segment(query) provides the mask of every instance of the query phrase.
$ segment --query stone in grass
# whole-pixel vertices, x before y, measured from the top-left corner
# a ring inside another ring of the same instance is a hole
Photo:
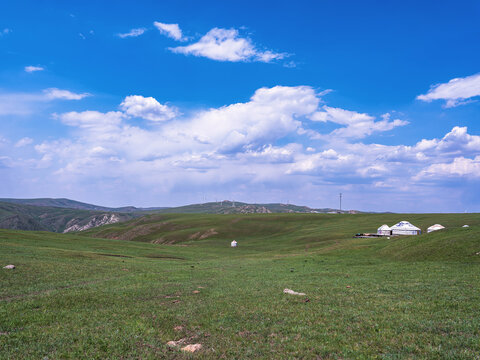
[[[190,352],[192,353],[201,350],[202,346],[201,344],[191,344],[182,348],[181,350],[185,352]]]
[[[196,294],[200,293],[200,291],[196,290],[195,290],[191,293]]]
[[[172,341],[167,342],[167,346],[172,347],[176,347],[184,344],[188,341],[187,340],[186,338],[182,338],[182,339],[175,341],[172,340]]]
[[[8,265],[2,268],[7,269],[15,269],[15,265],[9,264],[11,265]]]
[[[286,294],[295,295],[304,296],[307,294],[303,293],[297,292],[290,289],[285,288],[283,292]]]

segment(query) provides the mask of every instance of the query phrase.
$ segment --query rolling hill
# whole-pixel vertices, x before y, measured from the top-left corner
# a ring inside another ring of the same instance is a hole
[[[252,204],[226,200],[215,202],[211,202],[174,207],[160,207],[138,208],[133,206],[129,206],[114,208],[94,205],[63,198],[56,199],[52,198],[21,199],[7,198],[2,198],[0,202],[6,202],[24,205],[54,207],[83,210],[134,213],[132,212],[153,213],[195,213],[218,214],[264,213],[322,213],[333,212],[348,213],[348,210],[341,211],[331,208],[313,209],[306,206],[300,206],[289,204],[274,203],[262,204]],[[359,211],[352,211],[358,214]]]
[[[158,208],[146,209],[139,209],[135,207],[131,206],[122,207],[118,208],[113,208],[95,205],[90,204],[68,199],[64,198],[46,198],[24,199],[4,198],[0,198],[0,202],[6,202],[16,204],[35,206],[50,207],[54,207],[70,209],[83,210],[97,211],[110,212],[127,212],[127,213],[146,210],[152,210]]]
[[[201,359],[233,358],[410,359],[474,359],[480,353],[478,305],[480,301],[480,214],[370,214],[348,215],[310,214],[244,214],[222,215],[196,214],[153,214],[141,218],[100,227],[76,234],[60,234],[30,231],[0,230],[0,265],[15,264],[15,270],[0,269],[0,347],[4,358],[60,358],[191,359],[192,355],[180,351],[187,344],[202,344],[201,350],[192,356]],[[446,225],[447,229],[423,235],[385,238],[351,238],[358,231],[371,232],[384,223],[390,224],[407,219],[423,229],[436,222]],[[284,288],[306,293],[302,296],[284,294]],[[229,248],[232,237],[238,240],[238,248]]]
[[[219,241],[228,241],[237,240],[242,247],[250,248],[279,250],[284,246],[288,249],[307,247],[312,248],[324,246],[342,247],[344,242],[350,244],[352,237],[359,232],[374,232],[382,224],[393,224],[402,220],[408,220],[422,229],[424,234],[419,236],[401,236],[381,239],[378,244],[387,245],[382,254],[397,258],[414,256],[431,258],[452,250],[460,246],[464,250],[470,243],[469,254],[477,248],[480,252],[480,214],[360,214],[354,215],[314,214],[232,214],[228,215],[192,214],[152,214],[132,220],[91,229],[81,233],[85,236],[100,238],[147,242],[158,244],[173,244],[194,245],[198,242],[211,244],[215,244]],[[448,229],[427,234],[426,229],[434,223],[442,223]],[[458,251],[454,251],[450,256],[460,256]],[[469,224],[471,228],[461,228],[465,224]],[[276,239],[272,244],[271,239]]]
[[[115,222],[123,221],[131,219],[136,216],[128,213],[120,213],[92,210],[83,210],[60,207],[40,206],[18,204],[10,202],[0,202],[0,228],[8,229],[27,230],[34,230],[58,232],[65,232],[76,231]]]

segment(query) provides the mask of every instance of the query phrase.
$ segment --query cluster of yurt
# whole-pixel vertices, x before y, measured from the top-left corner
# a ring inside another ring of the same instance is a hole
[[[378,228],[377,235],[383,236],[396,235],[421,235],[421,229],[413,225],[407,221],[402,221],[390,227],[385,224]],[[427,233],[440,230],[445,229],[444,225],[436,224],[431,226],[427,229]]]
[[[392,235],[417,235],[421,234],[421,229],[411,224],[410,222],[406,221],[402,221],[390,227],[389,226],[385,224],[378,228],[377,233],[379,235],[385,236]]]

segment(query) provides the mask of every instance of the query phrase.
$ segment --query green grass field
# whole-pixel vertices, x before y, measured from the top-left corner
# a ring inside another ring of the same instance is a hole
[[[408,215],[386,214],[334,215],[315,214],[198,215],[154,215],[77,234],[62,234],[0,230],[0,265],[15,264],[16,270],[0,269],[0,359],[61,359],[65,358],[112,359],[196,358],[227,359],[269,358],[274,359],[471,359],[480,358],[480,254],[480,214],[428,214]],[[435,223],[442,223],[448,229],[425,235],[385,239],[353,239],[353,233],[371,232],[384,223],[391,225],[401,220],[407,220],[423,229]],[[202,343],[202,349],[192,355],[166,345],[168,341],[181,339],[186,344]],[[306,297],[282,294],[284,287],[307,293]],[[236,239],[240,246],[235,249],[229,247],[231,239]]]

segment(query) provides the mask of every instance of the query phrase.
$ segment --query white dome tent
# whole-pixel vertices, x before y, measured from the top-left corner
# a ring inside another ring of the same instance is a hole
[[[427,229],[427,233],[428,233],[439,230],[445,229],[445,227],[440,224],[436,224],[431,226]]]
[[[237,247],[237,243],[234,239],[231,243],[231,247]]]
[[[383,225],[377,229],[377,234],[379,235],[383,235],[387,236],[392,234],[392,230],[391,229],[388,225],[385,224]]]
[[[406,221],[402,221],[398,223],[392,226],[391,225],[392,235],[417,235],[421,234],[421,229],[411,224],[410,222]]]

